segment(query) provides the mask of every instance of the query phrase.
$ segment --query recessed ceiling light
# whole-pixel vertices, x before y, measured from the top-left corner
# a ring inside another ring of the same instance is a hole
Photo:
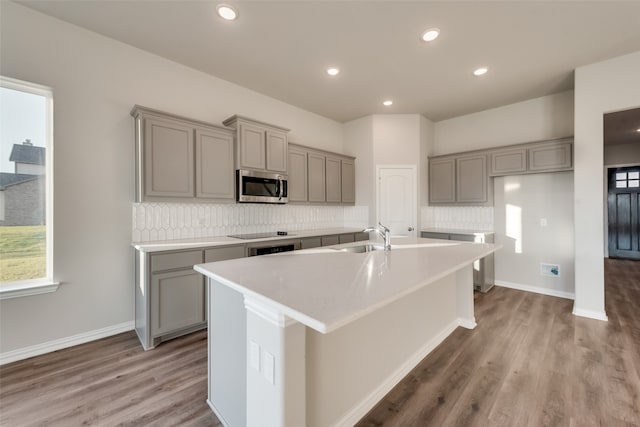
[[[235,9],[231,6],[226,4],[220,4],[216,7],[218,15],[222,18],[226,20],[234,20],[237,18],[238,14]]]
[[[640,132],[640,128],[639,128],[635,130],[637,131],[635,132]]]
[[[391,100],[385,100],[383,103],[384,106],[389,106],[393,105],[393,101]]]
[[[432,28],[427,30],[423,33],[421,37],[423,41],[428,42],[430,42],[434,40],[439,36],[440,30],[437,28]]]
[[[335,76],[339,74],[340,70],[339,69],[334,67],[331,67],[326,70],[327,74],[331,76]]]
[[[473,74],[476,76],[480,76],[485,74],[488,72],[488,68],[484,67],[482,67],[473,71]]]

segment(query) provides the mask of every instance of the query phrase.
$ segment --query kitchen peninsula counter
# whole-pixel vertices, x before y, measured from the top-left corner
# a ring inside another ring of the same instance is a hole
[[[366,243],[361,242],[260,257],[246,258],[196,265],[194,269],[209,278],[209,405],[226,426],[305,426],[353,425],[422,359],[459,326],[474,329],[472,263],[498,249],[496,245],[446,241],[416,238],[392,238],[392,250],[355,253],[334,250]]]

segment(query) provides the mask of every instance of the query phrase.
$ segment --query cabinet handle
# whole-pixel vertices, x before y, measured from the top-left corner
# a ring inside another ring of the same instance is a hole
[[[410,226],[408,227],[408,231],[414,231],[414,227]]]

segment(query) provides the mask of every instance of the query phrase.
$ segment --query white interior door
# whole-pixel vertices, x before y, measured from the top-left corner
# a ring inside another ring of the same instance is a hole
[[[417,212],[416,169],[414,165],[409,166],[378,166],[377,171],[378,182],[377,195],[378,208],[377,213],[378,221],[390,228],[392,236],[416,236]]]

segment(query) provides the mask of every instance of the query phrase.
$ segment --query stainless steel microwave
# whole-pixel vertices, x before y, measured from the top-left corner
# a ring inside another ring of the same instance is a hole
[[[238,202],[253,203],[272,203],[281,204],[288,203],[287,182],[287,175],[283,174],[242,170],[236,170],[237,195],[236,198]]]

